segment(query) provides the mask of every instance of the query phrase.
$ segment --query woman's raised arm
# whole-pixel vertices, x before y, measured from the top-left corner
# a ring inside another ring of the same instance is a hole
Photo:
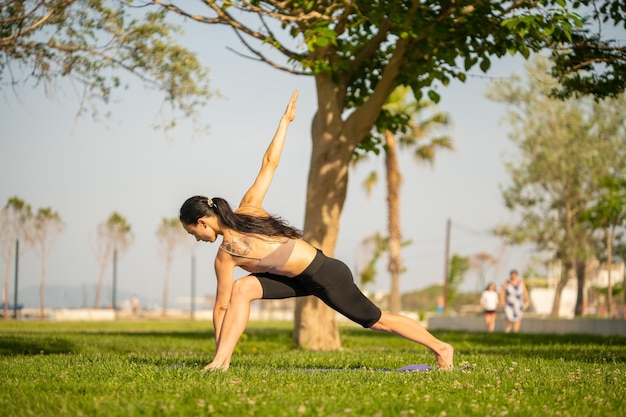
[[[263,157],[262,161],[261,168],[252,186],[250,187],[241,200],[239,208],[255,208],[262,209],[262,203],[272,181],[274,173],[279,164],[280,158],[283,148],[289,123],[294,120],[296,112],[296,104],[299,92],[295,90],[292,96],[283,115],[280,120],[279,125]]]

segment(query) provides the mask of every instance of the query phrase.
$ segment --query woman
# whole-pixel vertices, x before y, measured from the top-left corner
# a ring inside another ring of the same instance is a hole
[[[499,302],[499,296],[497,292],[495,283],[490,282],[482,293],[480,300],[480,305],[483,310],[485,323],[485,328],[487,332],[493,332],[495,328],[495,321],[497,309]]]
[[[334,309],[353,321],[373,330],[390,332],[426,346],[435,354],[438,366],[442,369],[452,369],[454,347],[439,340],[416,322],[404,316],[383,312],[360,292],[354,282],[349,268],[339,260],[328,258],[319,250],[302,240],[302,233],[279,218],[268,214],[261,205],[270,185],[279,162],[289,124],[295,117],[298,91],[292,96],[273,138],[263,157],[261,168],[253,184],[244,195],[237,209],[233,212],[225,199],[200,196],[191,197],[180,208],[180,219],[184,228],[199,241],[215,242],[220,235],[222,239],[215,261],[215,270],[217,278],[217,292],[213,315],[213,322],[216,335],[216,352],[213,360],[203,370],[228,370],[234,349],[247,324],[251,302],[260,299],[279,299],[310,295],[317,296]],[[251,274],[234,281],[234,267],[240,267]]]
[[[505,320],[505,333],[513,332],[518,333],[520,328],[524,310],[530,306],[530,298],[527,290],[522,280],[519,278],[517,270],[511,270],[509,280],[503,286],[500,292],[500,305],[504,308]]]

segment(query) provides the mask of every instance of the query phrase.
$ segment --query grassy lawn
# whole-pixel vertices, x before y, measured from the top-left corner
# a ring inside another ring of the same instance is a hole
[[[349,326],[341,328],[344,350],[340,352],[307,352],[294,350],[290,323],[252,323],[241,340],[229,372],[201,373],[202,367],[210,361],[214,349],[213,334],[209,322],[166,321],[81,323],[9,321],[0,321],[0,414],[7,417],[30,416],[273,416],[573,416],[624,416],[626,412],[626,338],[574,335],[524,335],[447,332],[437,332],[436,336],[456,346],[456,367],[467,366],[466,370],[414,372],[384,371],[412,364],[434,364],[434,357],[424,348],[395,337]]]

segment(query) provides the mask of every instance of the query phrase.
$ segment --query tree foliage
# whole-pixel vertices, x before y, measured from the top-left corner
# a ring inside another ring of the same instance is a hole
[[[563,98],[575,96],[591,95],[599,99],[610,97],[615,98],[622,92],[626,90],[626,44],[624,38],[614,38],[607,34],[613,32],[623,32],[626,27],[626,3],[621,0],[578,0],[571,3],[578,8],[582,8],[588,12],[583,18],[584,24],[572,32],[571,36],[565,44],[559,45],[553,49],[553,55],[554,65],[552,69],[552,75],[558,79],[560,84],[554,87],[552,92],[556,97]]]
[[[182,34],[180,28],[166,21],[166,10],[148,10],[135,6],[133,1],[103,0],[11,0],[0,3],[0,91],[17,88],[31,82],[36,86],[43,85],[47,94],[53,95],[60,90],[59,78],[68,78],[83,88],[79,95],[83,112],[87,102],[96,116],[99,100],[108,103],[114,90],[127,87],[122,72],[132,74],[140,79],[150,88],[157,89],[165,93],[165,101],[184,116],[192,116],[210,95],[206,76],[207,72],[200,64],[195,54],[183,47],[176,39]],[[168,128],[175,123],[173,119],[166,121]]]
[[[619,231],[623,232],[626,225],[626,177],[612,175],[600,180],[599,186],[596,190],[596,199],[583,215],[590,223],[593,228],[601,231],[605,245],[604,252],[600,257],[606,259],[608,276],[607,301],[607,310],[611,317],[613,312],[613,279],[612,275],[613,255],[614,255],[613,248],[617,242]],[[622,175],[626,174],[626,171],[619,174]]]
[[[507,162],[511,182],[503,191],[504,203],[519,216],[514,224],[502,225],[495,231],[512,243],[533,242],[539,250],[550,252],[563,266],[552,313],[559,312],[560,292],[571,275],[577,275],[581,289],[583,264],[594,255],[598,242],[594,235],[594,228],[587,220],[586,212],[596,201],[597,191],[603,179],[619,170],[623,173],[623,162],[617,156],[623,152],[626,128],[623,117],[626,107],[623,95],[614,100],[556,100],[549,95],[556,82],[547,72],[548,62],[538,57],[528,69],[528,83],[517,78],[509,82],[499,82],[490,92],[490,98],[506,103],[510,109],[506,118],[512,129],[511,139],[519,149],[519,154]]]
[[[466,274],[470,268],[470,258],[461,256],[457,254],[453,254],[450,260],[450,265],[447,286],[447,299],[445,300],[446,306],[451,301],[458,297],[458,289],[463,282]]]
[[[626,177],[611,175],[600,179],[593,196],[593,201],[588,209],[583,213],[582,218],[590,223],[595,230],[601,230],[607,243],[604,249],[609,252],[612,244],[617,242],[614,241],[619,231],[623,231],[626,226]],[[610,258],[610,254],[605,254],[604,256],[600,255],[599,258]],[[617,175],[625,175],[625,172]]]
[[[381,110],[385,115],[375,127],[368,138],[359,144],[353,157],[353,163],[357,163],[372,153],[377,154],[388,151],[384,137],[386,132],[392,132],[397,138],[400,150],[412,150],[416,163],[421,164],[425,163],[434,166],[437,150],[454,150],[453,138],[444,133],[450,126],[450,115],[438,111],[436,103],[427,99],[417,100],[409,86],[398,86],[389,96],[387,101]],[[383,126],[387,126],[386,119],[395,120],[388,127],[399,129],[395,131],[381,130]],[[377,180],[377,176],[372,176],[371,182],[365,183],[369,191]]]
[[[485,73],[490,69],[492,58],[517,53],[528,56],[530,52],[569,39],[579,17],[565,8],[564,2],[552,0],[511,2],[505,1],[486,2],[462,1],[455,2],[425,1],[343,1],[321,2],[245,1],[209,1],[201,11],[181,2],[156,0],[152,2],[189,19],[208,24],[227,24],[234,29],[248,52],[249,58],[264,62],[280,70],[296,74],[330,77],[333,82],[346,88],[341,91],[342,103],[341,111],[361,108],[364,104],[380,106],[385,102],[367,104],[374,91],[383,88],[384,100],[397,85],[410,86],[420,101],[425,93],[436,103],[441,97],[435,87],[436,82],[445,86],[454,78],[465,80],[469,70],[477,66]],[[402,120],[384,112],[378,126],[380,131],[396,131]],[[394,68],[393,79],[389,80],[384,70]],[[271,52],[278,52],[283,58],[277,58]]]
[[[388,250],[388,238],[384,237],[378,232],[377,232],[372,235],[364,238],[361,244],[364,247],[371,247],[372,251],[371,256],[364,267],[359,272],[360,282],[363,290],[367,284],[375,283],[377,272],[376,264],[384,253]]]
[[[470,269],[476,270],[479,276],[479,285],[477,288],[477,292],[483,291],[486,287],[485,270],[492,266],[496,265],[500,259],[487,252],[479,252],[469,257],[469,265]]]
[[[464,81],[471,70],[489,71],[492,59],[518,53],[526,57],[532,52],[555,45],[567,44],[579,19],[573,8],[580,3],[566,3],[562,0],[516,1],[490,1],[478,2],[471,0],[447,1],[424,0],[332,1],[210,1],[197,5],[182,1],[155,0],[150,2],[190,20],[206,24],[228,25],[235,30],[248,57],[289,73],[315,77],[318,107],[312,122],[312,148],[304,228],[304,237],[332,257],[338,236],[338,223],[346,197],[349,163],[356,148],[374,149],[372,130],[397,132],[406,127],[406,121],[382,109],[389,96],[397,86],[409,86],[417,100],[427,97],[436,103],[441,97],[438,89],[447,85],[455,78]],[[297,302],[294,334],[298,345],[312,349],[338,349],[340,342],[333,312],[325,308],[320,300],[308,298]]]

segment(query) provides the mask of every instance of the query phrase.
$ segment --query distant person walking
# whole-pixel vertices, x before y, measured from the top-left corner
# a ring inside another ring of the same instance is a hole
[[[131,311],[134,317],[135,316],[139,316],[141,315],[143,310],[141,304],[141,303],[137,295],[133,295],[131,299]]]
[[[520,330],[521,323],[524,309],[530,305],[530,298],[524,284],[519,277],[516,269],[510,271],[510,276],[508,281],[503,286],[500,292],[500,305],[504,307],[505,321],[505,332],[508,333],[512,331],[516,333]]]
[[[485,330],[488,332],[493,332],[495,328],[495,320],[498,306],[499,302],[499,295],[496,289],[496,286],[494,282],[490,282],[482,293],[480,300],[480,305],[483,310],[484,317],[485,323]]]

